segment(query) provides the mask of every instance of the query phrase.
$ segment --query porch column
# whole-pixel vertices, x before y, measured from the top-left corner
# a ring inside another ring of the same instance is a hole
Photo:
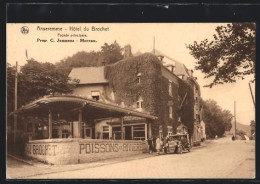
[[[152,135],[151,122],[148,122],[148,133],[149,139]]]
[[[134,138],[134,128],[132,124],[131,129],[131,140],[135,139]]]
[[[78,124],[79,122],[78,129],[78,134],[79,138],[83,137],[81,136],[82,132],[81,134],[82,130],[82,109],[80,109],[79,112],[79,119]]]
[[[32,126],[32,138],[35,137],[35,123],[33,121]]]
[[[123,140],[123,117],[121,117],[121,140]]]
[[[50,109],[49,111],[49,117],[48,121],[49,129],[49,134],[48,138],[51,139],[52,137],[52,113]],[[34,126],[35,126],[35,125],[34,124]]]
[[[147,140],[147,123],[145,123],[145,140]]]
[[[70,133],[71,137],[73,137],[73,133],[72,128],[73,124],[72,126],[72,122],[70,122]]]

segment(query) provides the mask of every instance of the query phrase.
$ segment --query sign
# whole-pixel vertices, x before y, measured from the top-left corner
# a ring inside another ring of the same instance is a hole
[[[138,151],[142,151],[143,146],[142,143],[82,143],[80,144],[79,145],[79,154],[92,154],[99,153],[116,152],[125,152]]]

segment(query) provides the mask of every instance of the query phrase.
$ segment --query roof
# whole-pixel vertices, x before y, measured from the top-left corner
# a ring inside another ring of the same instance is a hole
[[[122,107],[114,104],[109,104],[101,102],[80,97],[72,95],[61,95],[57,96],[48,96],[41,98],[18,109],[18,110],[9,114],[11,115],[19,113],[38,115],[42,114],[42,115],[46,116],[50,110],[55,114],[61,114],[65,116],[70,118],[74,117],[74,119],[78,117],[78,110],[82,109],[82,112],[86,115],[85,119],[93,119],[113,117],[133,116],[151,119],[157,119],[157,117],[147,113],[141,112],[127,108]]]
[[[188,70],[184,64],[177,62],[175,62],[175,71],[174,72],[177,76],[182,75],[183,75],[188,77],[189,75]]]
[[[69,75],[69,76],[72,80],[74,79],[78,79],[79,81],[78,85],[79,84],[88,84],[103,83],[107,83],[109,82],[105,79],[104,72],[104,66],[100,66],[102,67],[85,67],[73,68]]]
[[[155,49],[155,52],[153,51],[154,52],[156,56],[163,56],[168,59],[174,63],[173,66],[174,64],[175,68],[174,74],[178,76],[181,75],[187,76],[188,78],[189,74],[188,69],[186,67],[183,63],[179,62],[175,59],[168,56],[163,53],[162,52]]]

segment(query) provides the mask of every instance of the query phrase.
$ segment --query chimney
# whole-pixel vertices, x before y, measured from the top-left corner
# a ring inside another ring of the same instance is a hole
[[[129,44],[125,46],[124,49],[125,50],[124,54],[124,58],[128,58],[133,56],[131,50],[131,46]]]

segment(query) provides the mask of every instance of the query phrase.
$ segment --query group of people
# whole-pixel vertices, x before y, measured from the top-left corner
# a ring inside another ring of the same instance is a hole
[[[150,137],[148,140],[149,151],[150,155],[152,152],[157,152],[159,155],[162,150],[164,150],[162,151],[166,153],[167,151],[168,137],[166,137],[166,139],[161,138],[161,140],[159,137],[155,138],[156,137]]]

